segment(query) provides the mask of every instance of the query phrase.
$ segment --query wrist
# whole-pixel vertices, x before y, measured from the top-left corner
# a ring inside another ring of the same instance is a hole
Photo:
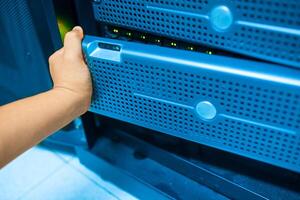
[[[70,112],[72,112],[75,116],[73,117],[77,117],[87,112],[90,105],[91,98],[90,97],[86,97],[86,95],[78,94],[78,92],[74,91],[71,89],[65,87],[61,87],[57,86],[52,89],[53,92],[58,94],[60,98],[70,105]]]

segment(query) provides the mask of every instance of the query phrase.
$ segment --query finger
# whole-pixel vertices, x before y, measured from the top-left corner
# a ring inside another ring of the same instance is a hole
[[[77,26],[73,28],[73,30],[67,33],[64,40],[64,53],[66,57],[73,59],[82,59],[82,52],[81,43],[83,36],[83,31],[81,27],[79,26]]]
[[[49,64],[50,64],[54,63],[57,59],[58,57],[63,55],[64,49],[62,48],[58,50],[52,54],[49,58]]]
[[[65,48],[61,48],[55,52],[56,56],[60,56],[63,55],[64,49]]]

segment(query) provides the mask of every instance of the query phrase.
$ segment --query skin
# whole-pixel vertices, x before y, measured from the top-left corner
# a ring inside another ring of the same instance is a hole
[[[1,168],[25,151],[32,147],[51,134],[68,124],[75,118],[85,113],[88,109],[91,101],[92,91],[92,84],[89,70],[83,59],[81,44],[83,37],[83,30],[79,27],[74,27],[74,29],[66,34],[64,41],[64,47],[53,54],[49,59],[49,64],[50,72],[53,82],[53,88],[49,91],[8,104],[0,107],[0,168]]]

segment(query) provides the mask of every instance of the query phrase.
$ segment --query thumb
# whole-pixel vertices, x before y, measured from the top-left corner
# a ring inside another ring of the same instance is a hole
[[[81,27],[79,26],[75,26],[72,31],[68,32],[65,36],[64,41],[64,54],[67,58],[74,59],[81,59],[83,58],[82,53],[81,40],[82,42],[83,36],[83,31]]]

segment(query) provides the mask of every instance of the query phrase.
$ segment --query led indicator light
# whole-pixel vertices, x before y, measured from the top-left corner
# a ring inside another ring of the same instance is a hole
[[[205,53],[209,54],[210,55],[214,54],[213,53],[212,51],[206,51]]]
[[[194,47],[190,47],[192,46],[188,47],[188,50],[194,51]]]

